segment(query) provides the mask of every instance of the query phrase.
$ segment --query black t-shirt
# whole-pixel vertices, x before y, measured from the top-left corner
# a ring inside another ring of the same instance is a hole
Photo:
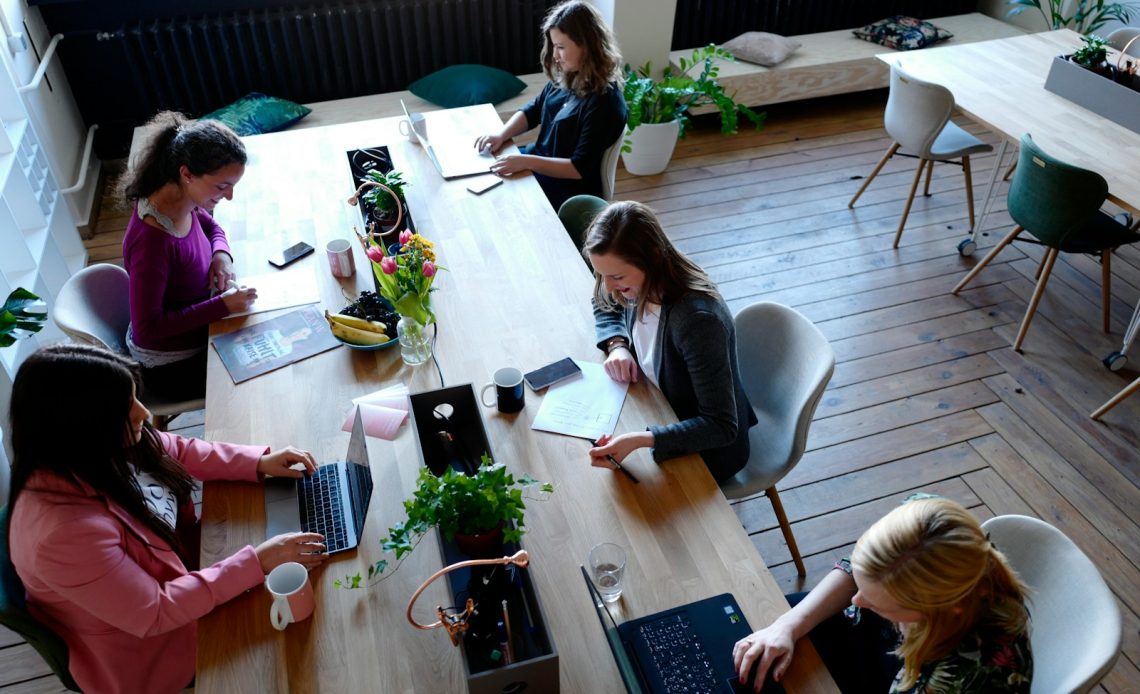
[[[579,96],[550,82],[533,100],[521,109],[527,120],[528,129],[540,126],[537,141],[526,148],[525,153],[548,157],[568,158],[579,172],[581,179],[558,179],[534,173],[555,210],[567,199],[575,195],[586,194],[602,197],[601,163],[605,150],[611,146],[623,132],[628,111],[621,90],[612,82],[604,93]]]

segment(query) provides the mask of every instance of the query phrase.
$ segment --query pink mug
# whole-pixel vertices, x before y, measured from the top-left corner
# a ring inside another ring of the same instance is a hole
[[[278,630],[284,630],[288,624],[301,621],[311,616],[315,607],[315,603],[312,585],[309,579],[307,568],[297,562],[288,562],[278,566],[271,571],[266,580],[266,586],[273,597],[270,614],[271,624]]]
[[[351,243],[345,239],[335,239],[327,242],[326,249],[332,275],[339,278],[347,278],[354,276],[355,268]]]

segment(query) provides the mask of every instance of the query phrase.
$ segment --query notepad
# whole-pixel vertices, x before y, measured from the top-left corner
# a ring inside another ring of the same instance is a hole
[[[602,364],[584,362],[575,360],[582,370],[583,377],[551,386],[546,392],[541,405],[532,425],[532,429],[553,432],[586,439],[595,439],[604,434],[613,434],[628,391],[628,384],[615,382],[605,372]]]

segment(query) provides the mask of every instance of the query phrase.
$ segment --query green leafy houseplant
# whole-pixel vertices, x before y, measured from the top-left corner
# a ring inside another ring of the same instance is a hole
[[[631,132],[641,125],[667,123],[674,120],[680,122],[679,138],[684,137],[689,118],[687,114],[691,109],[710,104],[716,106],[719,112],[722,134],[735,134],[738,128],[738,111],[760,130],[767,114],[757,113],[745,106],[737,104],[717,81],[719,69],[714,59],[734,61],[736,57],[722,48],[711,44],[695,51],[690,59],[681,58],[679,73],[674,74],[670,67],[665,70],[660,80],[653,79],[651,64],[647,63],[635,72],[626,65],[624,97],[628,107],[627,128]],[[622,152],[630,152],[631,144],[628,137],[623,144]],[[702,69],[695,77],[691,74],[699,65]]]
[[[0,311],[0,348],[11,346],[18,340],[41,330],[47,318],[46,310],[33,310],[45,308],[42,300],[36,295],[21,287],[17,287],[6,299]]]
[[[1131,19],[1133,9],[1137,7],[1137,3],[1127,2],[1115,2],[1107,3],[1103,0],[1009,0],[1008,4],[1013,6],[1006,15],[1010,17],[1015,16],[1030,8],[1036,8],[1043,16],[1047,25],[1052,29],[1072,28],[1082,34],[1088,34],[1099,29],[1111,21],[1117,21],[1127,25]]]
[[[525,531],[524,522],[525,500],[523,490],[536,485],[543,494],[553,493],[553,486],[549,483],[541,483],[525,475],[518,478],[507,471],[505,464],[493,462],[485,453],[475,474],[468,475],[449,468],[438,478],[426,467],[420,470],[414,495],[403,503],[408,518],[389,530],[389,535],[381,540],[382,550],[393,553],[398,563],[414,549],[425,534],[433,527],[437,527],[447,541],[452,541],[457,534],[478,535],[495,529],[501,525],[504,542],[518,542]],[[339,588],[362,588],[363,577],[358,573],[333,582]],[[383,559],[368,567],[367,577],[369,581],[383,574],[390,562]]]
[[[1090,69],[1096,69],[1104,64],[1107,56],[1107,41],[1099,36],[1091,35],[1082,36],[1083,46],[1074,51],[1071,57],[1071,61]]]
[[[377,218],[386,219],[397,216],[396,202],[388,192],[378,187],[373,187],[363,194],[363,200],[371,206]],[[408,184],[403,180],[401,172],[394,170],[387,172],[371,169],[366,175],[366,179],[386,186],[399,197],[399,202],[406,205],[404,187]]]

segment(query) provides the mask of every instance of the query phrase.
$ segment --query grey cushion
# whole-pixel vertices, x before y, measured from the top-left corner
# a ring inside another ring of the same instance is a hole
[[[732,53],[737,59],[769,67],[779,64],[785,60],[803,44],[791,38],[765,32],[750,31],[740,35],[725,43],[722,47]]]

